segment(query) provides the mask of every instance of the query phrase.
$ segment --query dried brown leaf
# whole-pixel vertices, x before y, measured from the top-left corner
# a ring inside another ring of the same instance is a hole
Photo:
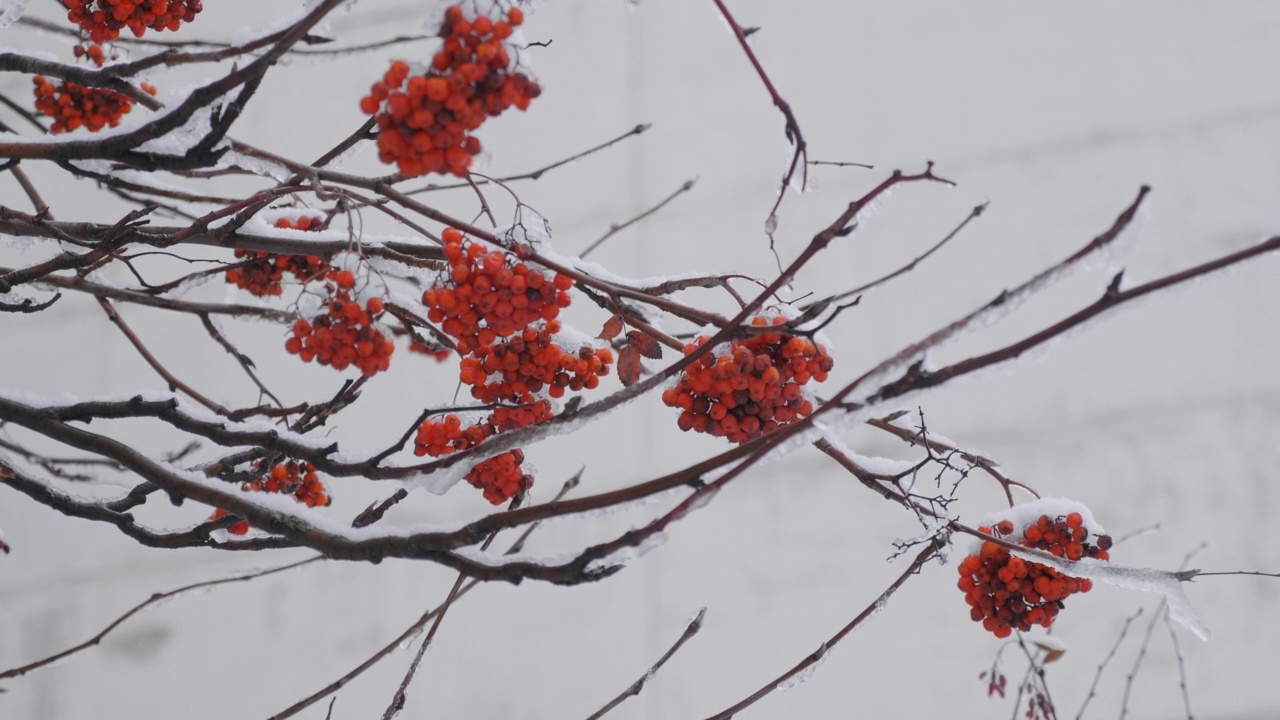
[[[627,332],[628,343],[630,347],[635,347],[640,354],[649,359],[661,359],[662,355],[662,349],[660,344],[654,338],[639,331],[634,330]]]
[[[602,340],[606,341],[610,341],[622,332],[624,328],[624,323],[621,315],[615,314],[605,323],[601,332],[597,337]]]

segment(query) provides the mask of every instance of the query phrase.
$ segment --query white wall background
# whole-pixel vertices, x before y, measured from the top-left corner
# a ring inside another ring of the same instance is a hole
[[[878,170],[815,168],[811,193],[786,198],[779,237],[784,259],[893,168],[919,169],[928,158],[960,187],[903,186],[858,235],[838,243],[799,277],[798,289],[823,293],[860,284],[923,251],[984,198],[994,201],[987,216],[923,267],[849,312],[831,329],[840,361],[832,385],[1072,251],[1109,225],[1144,182],[1154,186],[1141,243],[1126,262],[1138,282],[1280,233],[1280,54],[1280,7],[1273,3],[1086,2],[1064,7],[994,2],[739,2],[731,4],[743,24],[763,26],[752,44],[797,113],[816,159],[873,162]],[[699,718],[732,704],[796,662],[870,602],[902,567],[884,563],[892,540],[916,534],[911,518],[868,493],[824,456],[808,449],[752,472],[672,531],[668,542],[607,582],[579,588],[483,586],[452,609],[411,691],[405,717],[558,718],[585,716],[636,679],[675,639],[698,607],[709,606],[706,627],[639,696],[612,713],[617,718]],[[1269,525],[1280,507],[1280,304],[1274,259],[1131,310],[1072,338],[1040,362],[936,392],[921,400],[931,428],[995,456],[1018,480],[1086,502],[1116,535],[1158,522],[1163,529],[1120,546],[1117,562],[1173,568],[1202,539],[1210,544],[1194,563],[1207,569],[1280,570]],[[631,277],[730,267],[763,277],[774,267],[761,228],[787,155],[781,120],[709,2],[544,1],[526,26],[531,39],[554,40],[533,56],[546,91],[526,114],[495,120],[481,132],[497,175],[533,169],[649,121],[651,132],[516,189],[553,222],[557,250],[570,253],[696,176],[696,189],[650,220],[612,239],[595,258]],[[453,574],[430,564],[391,561],[378,566],[330,563],[178,600],[144,615],[72,662],[2,685],[0,719],[267,717],[350,669],[445,596]],[[0,522],[16,552],[0,559],[0,668],[49,654],[90,635],[153,591],[298,558],[145,550],[111,528],[74,521],[0,490]],[[800,687],[766,698],[742,717],[1004,717],[1012,708],[988,697],[978,677],[1000,644],[969,621],[951,567],[930,566]],[[1206,577],[1187,589],[1214,634],[1209,644],[1181,635],[1195,716],[1239,720],[1280,716],[1277,580]],[[162,386],[90,300],[70,297],[39,316],[0,316],[0,388],[56,395],[124,392]],[[356,104],[391,54],[375,53],[278,68],[234,133],[298,159],[315,157],[361,121]],[[542,500],[583,463],[586,494],[645,480],[722,449],[715,439],[682,435],[655,396],[573,436],[531,449]],[[1072,717],[1125,618],[1154,598],[1103,588],[1071,601],[1054,631],[1070,648],[1048,675],[1063,717]],[[404,353],[345,416],[333,436],[355,451],[379,446],[453,388],[450,372]],[[121,310],[171,369],[229,403],[254,402],[253,389],[195,322],[125,306]],[[337,389],[338,374],[285,357],[278,329],[243,323],[229,329],[288,402]],[[1007,342],[1094,299],[1110,276],[1099,270],[1042,297],[1004,325],[964,341],[939,361]],[[1182,718],[1175,657],[1160,626],[1132,693],[1133,718]],[[332,25],[342,43],[416,30],[430,3],[365,1]],[[553,555],[613,536],[672,502],[630,513],[543,526],[529,549]],[[412,654],[402,651],[340,692],[334,718],[368,718],[385,707]],[[121,207],[37,164],[26,163],[61,220],[116,218]],[[488,507],[463,486],[445,498],[416,494],[387,517],[397,526],[475,517]],[[210,1],[196,28],[216,38],[267,25],[286,3]],[[1116,716],[1144,618],[1103,680],[1089,716]],[[333,481],[334,516],[346,517],[390,490]],[[958,510],[969,519],[999,505],[997,488],[975,476]],[[909,449],[867,428],[846,438],[864,454],[909,457]],[[180,444],[150,424],[118,424],[113,432],[160,449]],[[181,526],[208,510],[147,508],[142,519]],[[57,41],[4,29],[0,45],[57,49]],[[473,194],[432,195],[441,209],[470,216]],[[26,99],[29,79],[0,75],[0,91]],[[0,176],[3,204],[27,207],[11,176]],[[38,261],[39,250],[0,253],[8,265]],[[157,82],[172,89],[200,77],[186,70]],[[349,169],[374,173],[377,160],[368,152]],[[58,17],[53,3],[32,3],[31,15]],[[196,296],[225,298],[215,282]],[[81,492],[118,494],[110,483]]]

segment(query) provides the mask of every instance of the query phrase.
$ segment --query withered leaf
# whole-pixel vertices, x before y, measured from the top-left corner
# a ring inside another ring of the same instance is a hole
[[[633,330],[627,333],[628,342],[630,347],[635,347],[640,354],[649,359],[660,359],[662,356],[662,350],[661,346],[654,338],[639,331]]]
[[[640,379],[642,367],[640,353],[634,345],[628,344],[619,353],[617,364],[618,377],[624,386],[630,386]]]
[[[624,323],[621,315],[615,314],[605,323],[601,332],[597,337],[602,340],[609,341],[616,337],[624,328]]]

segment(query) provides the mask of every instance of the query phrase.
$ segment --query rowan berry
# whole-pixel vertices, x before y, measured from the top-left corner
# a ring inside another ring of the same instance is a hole
[[[487,251],[479,243],[465,242],[461,233],[451,228],[442,233],[444,255],[448,265],[446,273],[438,283],[424,292],[422,302],[428,309],[428,319],[438,324],[443,332],[456,339],[457,349],[464,355],[521,331],[538,320],[552,321],[558,317],[560,309],[571,304],[568,290],[573,284],[570,278],[535,269],[500,250]]]
[[[509,24],[481,15],[470,21],[457,4],[448,8],[439,34],[444,38],[441,51],[435,54],[423,74],[413,75],[408,63],[398,59],[360,102],[361,111],[376,116],[379,132],[377,143],[380,161],[396,165],[401,175],[408,177],[436,173],[465,176],[482,145],[472,134],[489,117],[496,116],[513,106],[523,111],[541,92],[540,86],[523,73],[511,70],[511,58],[501,41],[511,35]],[[523,18],[517,8],[515,17]]]
[[[302,283],[323,278],[329,270],[328,263],[318,256],[279,255],[266,252],[237,249],[234,255],[243,261],[228,269],[226,275],[227,282],[260,297],[282,295],[284,273],[289,273]],[[320,230],[323,223],[323,219],[304,216],[295,219],[281,218],[274,223],[277,228],[307,230]]]
[[[314,466],[306,461],[290,460],[284,463],[277,464],[261,477],[243,485],[241,489],[246,491],[290,494],[297,501],[310,507],[327,506],[331,503],[331,499],[323,482],[319,479]],[[227,531],[233,535],[245,535],[251,527],[247,521],[239,521],[227,527]],[[216,520],[230,513],[218,507],[208,520]],[[261,470],[261,462],[256,465]]]
[[[96,44],[111,41],[119,37],[121,30],[128,28],[135,36],[140,37],[148,30],[177,30],[183,22],[191,22],[202,9],[202,0],[61,0],[68,11],[68,19],[82,28]]]
[[[1067,576],[1050,566],[1022,559],[995,542],[988,540],[982,543],[977,554],[968,555],[959,565],[960,579],[957,584],[971,608],[969,617],[1000,638],[1008,637],[1014,629],[1026,632],[1035,624],[1047,628],[1054,622],[1067,597],[1078,592],[1089,592],[1092,588],[1092,581]],[[1071,513],[1064,519],[1043,515],[1020,531],[1010,520],[1001,520],[994,528],[1005,540],[1075,560],[1085,557],[1107,560],[1109,556],[1105,548],[1111,546],[1111,537],[1101,533],[1088,543],[1081,513]],[[991,526],[978,527],[980,534],[993,535]],[[1085,533],[1076,540],[1076,530]]]
[[[82,42],[72,50],[76,58],[84,58],[88,60],[98,67],[103,67],[107,59],[115,60],[119,57],[117,53],[113,52],[108,56],[103,47],[97,43],[86,43]]]
[[[493,434],[492,429],[486,424],[480,424],[464,427],[460,418],[454,414],[450,414],[439,420],[427,419],[419,426],[415,440],[414,453],[418,456],[428,455],[438,457],[469,449],[482,442]]]
[[[598,386],[599,378],[607,375],[613,360],[612,350],[584,345],[574,351],[565,350],[554,337],[560,330],[560,322],[552,320],[527,327],[507,340],[477,347],[460,365],[460,380],[471,387],[472,396],[484,403],[503,402],[530,403],[536,394],[545,393],[553,398],[562,397],[566,391],[580,391]]]
[[[287,352],[298,355],[305,362],[315,361],[341,371],[354,364],[367,378],[388,369],[394,345],[376,326],[376,321],[368,307],[377,307],[379,303],[371,303],[364,308],[351,297],[350,289],[354,283],[351,271],[331,271],[325,286],[327,295],[322,307],[325,312],[310,321],[300,320],[296,322],[285,345]]]
[[[55,85],[43,76],[33,77],[36,111],[54,120],[50,129],[55,134],[73,131],[83,127],[92,132],[97,132],[106,127],[117,127],[123,115],[131,111],[135,101],[127,96],[110,90],[91,88],[68,82]]]
[[[466,480],[473,486],[482,490],[486,500],[495,505],[503,503],[533,485],[534,477],[521,469],[524,458],[523,452],[517,449],[496,456],[478,464],[466,475]]]
[[[662,397],[664,404],[682,411],[676,422],[680,428],[727,438],[733,442],[744,442],[808,415],[813,411],[812,401],[806,397],[802,387],[810,381],[824,382],[834,363],[824,346],[808,338],[781,332],[764,332],[745,340],[731,342],[723,353],[709,353],[683,371],[673,386],[664,391]],[[761,315],[750,321],[755,328],[786,323],[783,315]],[[701,336],[683,348],[686,356],[708,341],[708,336]]]

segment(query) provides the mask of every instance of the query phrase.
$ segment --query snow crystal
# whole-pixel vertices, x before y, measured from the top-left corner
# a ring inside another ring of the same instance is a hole
[[[255,174],[273,179],[278,182],[282,183],[289,179],[294,174],[288,168],[278,163],[254,157],[232,150],[223,155],[216,168],[224,168],[236,166]]]
[[[22,16],[27,6],[28,0],[7,0],[6,6],[0,13],[0,29],[8,27],[19,20]]]
[[[850,459],[860,467],[873,474],[884,476],[896,476],[908,472],[914,468],[917,463],[911,461],[861,455],[855,452],[833,434],[827,434],[823,438],[836,450]],[[899,482],[900,486],[908,492],[912,489],[914,482],[914,475],[906,475]]]
[[[581,519],[598,519],[643,508],[671,498],[687,487],[682,485],[625,502],[611,504],[605,507],[557,516],[557,519],[569,517]]]
[[[1040,633],[1034,634],[1023,634],[1023,639],[1027,642],[1038,646],[1048,651],[1052,652],[1065,653],[1067,649],[1066,643],[1061,639],[1051,635]]]
[[[1025,528],[1035,523],[1042,516],[1053,518],[1065,517],[1072,513],[1079,513],[1083,520],[1083,526],[1092,537],[1108,534],[1096,520],[1091,511],[1086,505],[1077,501],[1063,498],[1043,497],[1037,500],[1020,503],[1010,508],[987,514],[980,518],[979,524],[985,526],[993,526],[1003,520],[1008,520],[1014,524],[1013,537],[1021,537]],[[971,553],[977,553],[983,541],[975,538],[971,548]]]
[[[577,553],[567,553],[550,556],[537,556],[524,553],[496,556],[481,551],[475,547],[465,547],[453,551],[457,556],[489,568],[499,569],[516,564],[532,564],[547,567],[558,567],[566,565],[571,562],[577,557]]]
[[[1073,562],[1040,551],[1022,550],[1011,550],[1014,554],[1035,562],[1052,565],[1065,575],[1106,583],[1121,588],[1163,595],[1166,601],[1170,619],[1184,626],[1200,639],[1207,641],[1209,637],[1209,630],[1198,617],[1182,588],[1183,574],[1161,570],[1120,566],[1090,558],[1086,558]]]
[[[623,566],[643,556],[655,548],[665,543],[667,539],[666,533],[657,532],[647,537],[638,545],[624,547],[602,558],[593,561],[587,565],[586,572],[591,573]]]

